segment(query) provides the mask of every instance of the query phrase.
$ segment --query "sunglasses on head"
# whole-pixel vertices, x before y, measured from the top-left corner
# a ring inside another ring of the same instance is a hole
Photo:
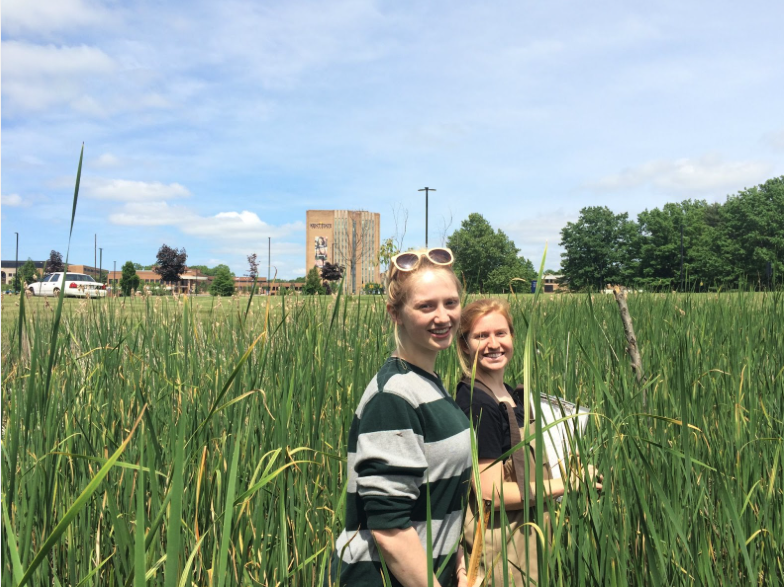
[[[393,257],[391,261],[394,266],[400,271],[406,272],[415,270],[420,263],[422,256],[427,257],[428,260],[435,265],[444,266],[452,265],[454,261],[454,257],[452,251],[447,248],[442,248],[431,248],[424,252],[407,252],[401,253]]]

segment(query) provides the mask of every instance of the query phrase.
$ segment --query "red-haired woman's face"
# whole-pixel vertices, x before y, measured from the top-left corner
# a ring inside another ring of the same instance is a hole
[[[477,371],[494,372],[500,371],[503,373],[513,354],[513,338],[506,318],[500,313],[492,312],[476,320],[468,334],[466,343],[469,351],[469,358],[472,366],[475,359],[477,363]]]

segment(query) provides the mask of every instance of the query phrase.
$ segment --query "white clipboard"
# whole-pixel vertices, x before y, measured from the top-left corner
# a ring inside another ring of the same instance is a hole
[[[542,411],[542,428],[558,420],[579,413],[577,417],[564,421],[543,432],[544,444],[544,451],[548,460],[553,478],[561,478],[561,468],[567,461],[574,448],[570,442],[569,438],[575,435],[584,433],[588,422],[590,408],[583,406],[579,406],[579,412],[576,404],[554,396],[540,393],[540,404]]]

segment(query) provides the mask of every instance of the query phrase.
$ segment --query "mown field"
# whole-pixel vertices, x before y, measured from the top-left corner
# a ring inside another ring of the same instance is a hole
[[[2,504],[3,508],[2,585],[285,585],[312,586],[326,563],[333,539],[342,526],[346,441],[350,419],[365,386],[392,348],[381,298],[305,298],[267,299],[195,300],[164,298],[66,301],[56,337],[52,337],[56,300],[27,299],[21,322],[18,296],[2,301]],[[629,368],[621,322],[612,296],[571,295],[511,298],[518,335],[512,375],[522,382],[525,365],[523,348],[530,327],[532,389],[588,404],[594,413],[580,450],[605,473],[604,494],[573,491],[554,510],[554,534],[545,547],[542,585],[782,585],[784,574],[784,299],[780,294],[634,295],[628,299],[648,381],[641,389]],[[456,355],[443,352],[436,368],[452,391],[459,377]]]

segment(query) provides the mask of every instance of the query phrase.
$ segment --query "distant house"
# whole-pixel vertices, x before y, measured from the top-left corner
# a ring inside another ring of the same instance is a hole
[[[553,274],[549,275],[543,275],[544,283],[544,287],[543,291],[546,293],[553,293],[559,291],[568,291],[568,288],[560,283],[559,283],[563,276],[564,275],[558,275]]]

